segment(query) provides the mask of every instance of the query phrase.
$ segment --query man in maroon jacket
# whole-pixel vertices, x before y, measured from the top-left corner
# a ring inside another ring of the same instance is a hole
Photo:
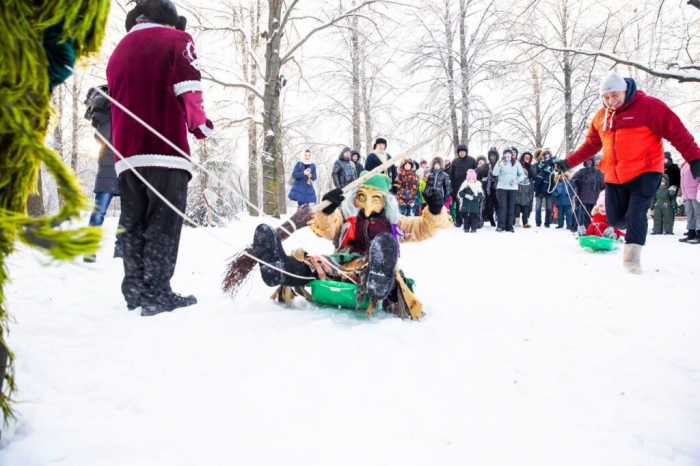
[[[662,101],[637,90],[635,81],[612,72],[601,82],[600,93],[604,106],[594,117],[585,142],[572,154],[557,163],[559,169],[564,171],[576,166],[593,157],[602,149],[603,154],[599,169],[605,173],[607,222],[613,227],[627,230],[623,261],[624,267],[631,273],[642,274],[640,261],[641,249],[645,243],[648,226],[646,215],[653,197],[659,186],[664,169],[663,139],[667,139],[689,163],[694,177],[700,177],[700,149],[677,115]]]
[[[186,208],[187,185],[192,175],[190,161],[116,105],[112,105],[113,136],[114,146],[124,159],[115,155],[115,168],[120,180],[122,203],[123,246],[125,276],[121,287],[129,310],[141,308],[141,315],[149,316],[197,303],[195,296],[176,295],[169,286],[176,264],[183,219],[150,190],[135,174],[134,169],[181,212]],[[213,127],[203,111],[201,77],[192,37],[184,31],[186,20],[178,14],[170,0],[138,0],[136,7],[126,15],[127,34],[120,42],[110,58],[107,68],[109,93],[117,101],[151,126],[185,153],[189,154],[188,131],[201,140],[211,135]]]

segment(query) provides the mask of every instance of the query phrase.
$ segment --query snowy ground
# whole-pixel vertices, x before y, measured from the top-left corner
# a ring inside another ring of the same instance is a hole
[[[5,430],[0,447],[1,466],[70,465],[460,465],[700,465],[700,293],[698,287],[700,248],[676,242],[685,225],[676,224],[676,236],[650,237],[643,254],[644,276],[623,274],[620,253],[594,254],[580,250],[570,234],[545,228],[497,234],[490,227],[473,236],[451,228],[430,242],[403,246],[401,262],[408,276],[415,277],[428,317],[418,324],[382,314],[370,319],[359,313],[315,308],[300,300],[290,309],[273,304],[257,273],[233,303],[219,292],[225,261],[237,248],[251,241],[255,221],[250,219],[212,232],[230,244],[226,247],[202,230],[185,229],[174,285],[176,292],[197,294],[200,305],[147,319],[127,311],[120,293],[121,261],[111,258],[112,244],[105,244],[96,264],[48,264],[42,255],[23,249],[10,259],[9,307],[16,318],[9,341],[17,356],[18,422]],[[331,244],[313,237],[309,230],[296,233],[319,252],[328,252]],[[116,228],[112,218],[106,225],[108,238]],[[293,238],[285,243],[286,248],[300,245]]]

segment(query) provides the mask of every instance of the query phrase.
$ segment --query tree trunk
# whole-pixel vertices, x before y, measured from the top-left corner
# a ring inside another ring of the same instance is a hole
[[[37,184],[37,193],[30,193],[27,202],[27,211],[29,216],[36,218],[44,217],[46,214],[43,197],[43,188],[41,166],[38,171]]]
[[[533,103],[535,118],[535,148],[543,148],[542,124],[541,101],[541,88],[538,69],[536,64],[532,66],[531,71],[533,94]]]
[[[460,66],[461,88],[461,140],[464,144],[468,144],[469,138],[469,125],[470,83],[469,68],[467,56],[466,33],[466,21],[467,7],[466,0],[460,0],[459,26],[460,44]]]
[[[564,75],[564,94],[565,128],[565,155],[569,154],[573,151],[572,144],[574,136],[573,131],[573,117],[572,94],[572,77],[573,71],[571,65],[571,58],[570,53],[564,51],[563,56],[562,70]],[[567,0],[562,0],[562,10],[561,14],[562,22],[562,37],[563,47],[568,47],[568,9]]]
[[[58,154],[62,161],[65,161],[64,137],[62,125],[62,120],[64,107],[65,93],[65,85],[61,85],[56,88],[53,97],[55,105],[57,109],[56,119],[57,119],[55,128],[54,128],[52,136],[53,140],[53,148]],[[56,187],[56,194],[59,208],[63,206],[64,202],[57,185]]]
[[[263,131],[263,151],[261,155],[263,175],[263,210],[265,214],[279,218],[283,208],[278,201],[279,186],[278,181],[278,172],[280,165],[279,139],[281,135],[280,106],[279,100],[281,89],[279,80],[281,65],[281,58],[279,54],[281,42],[280,19],[283,0],[269,0],[268,37],[266,47],[266,62],[265,79]]]
[[[352,83],[352,130],[353,134],[352,143],[353,148],[361,153],[361,112],[362,106],[360,92],[360,39],[358,31],[358,17],[354,15],[351,19],[351,25],[352,29],[350,33],[351,49]]]
[[[448,104],[450,108],[450,119],[452,130],[452,137],[453,149],[455,149],[459,143],[459,128],[457,118],[455,96],[454,87],[455,89],[454,76],[454,60],[452,54],[452,49],[454,38],[452,30],[452,24],[450,12],[449,0],[445,0],[444,25],[446,38],[445,49],[445,69],[447,81]]]
[[[79,120],[78,109],[80,89],[79,83],[76,75],[74,74],[72,78],[72,127],[71,150],[71,156],[70,165],[76,175],[78,172],[78,143],[80,138],[79,135]]]
[[[367,87],[369,86],[366,71],[366,57],[365,40],[361,39],[359,44],[360,48],[360,88],[362,105],[362,109],[364,120],[365,142],[366,146],[366,154],[369,154],[372,149],[373,135],[371,110],[371,106],[370,102],[371,98],[371,90]]]
[[[256,123],[252,120],[247,123],[248,129],[248,150],[249,154],[248,165],[248,191],[250,203],[256,207],[260,207],[259,196],[259,176],[258,135]],[[259,0],[255,4],[254,10],[250,15],[251,46],[253,54],[258,49],[260,38],[260,25],[261,5]],[[244,43],[241,48],[241,54],[243,58],[244,75],[252,86],[256,86],[257,82],[257,75],[259,71],[255,62],[249,58],[247,51],[244,49],[247,47]],[[248,115],[254,118],[256,115],[256,97],[252,92],[246,91],[246,104]],[[259,216],[258,211],[249,206],[248,211],[251,216]]]

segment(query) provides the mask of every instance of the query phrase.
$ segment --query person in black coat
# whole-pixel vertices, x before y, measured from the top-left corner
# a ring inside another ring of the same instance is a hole
[[[471,169],[476,169],[476,160],[468,155],[468,149],[466,145],[461,144],[457,146],[457,155],[452,162],[449,169],[449,175],[451,184],[453,191],[451,194],[454,202],[458,200],[457,192],[466,179],[467,171]],[[460,228],[462,224],[462,219],[461,215],[455,215],[455,225]]]
[[[373,146],[373,152],[368,155],[366,159],[364,169],[367,171],[371,171],[393,157],[386,151],[387,145],[387,140],[383,138],[377,138]],[[391,193],[396,194],[398,190],[397,177],[398,173],[396,167],[392,165],[386,170],[382,172],[390,177],[392,182],[392,186]]]
[[[669,186],[674,186],[678,189],[680,186],[681,175],[679,166],[673,162],[670,152],[667,151],[663,153],[665,157],[664,172],[669,178]]]
[[[95,136],[100,146],[98,157],[98,168],[94,187],[95,199],[95,206],[89,220],[89,226],[102,226],[105,215],[112,199],[120,194],[119,187],[119,181],[116,174],[114,155],[113,151],[103,143],[101,139]],[[87,110],[84,116],[100,134],[112,144],[112,131],[111,104],[108,99],[93,88],[89,88],[85,103]],[[121,234],[117,233],[114,252],[114,257],[123,257]],[[91,263],[96,261],[96,254],[84,257],[85,262]],[[108,94],[107,85],[103,85],[98,88]]]
[[[358,177],[364,170],[364,168],[361,162],[361,157],[358,151],[352,149],[351,154],[351,161],[354,163]]]
[[[443,169],[443,161],[441,157],[434,157],[432,160],[430,165],[431,169],[428,176],[423,194],[425,199],[432,198],[437,192],[446,202],[453,191],[449,176]]]
[[[498,150],[493,146],[488,152],[488,158],[486,163],[478,167],[476,171],[478,178],[482,183],[485,201],[484,206],[484,210],[482,218],[489,221],[493,228],[496,224],[494,216],[498,209],[498,202],[496,189],[498,182],[498,177],[493,175],[493,170],[500,157]]]
[[[350,159],[351,155],[351,151],[349,147],[346,147],[342,149],[338,159],[335,162],[332,172],[332,178],[335,188],[343,188],[358,178],[359,174],[356,171],[355,164]]]

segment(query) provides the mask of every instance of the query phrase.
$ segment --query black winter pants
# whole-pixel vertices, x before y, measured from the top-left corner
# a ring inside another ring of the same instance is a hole
[[[518,192],[517,190],[513,190],[497,189],[498,209],[498,227],[507,231],[513,230],[513,226],[515,202]]]
[[[621,229],[627,229],[625,242],[631,244],[645,245],[648,226],[647,213],[653,197],[659,186],[661,178],[661,173],[645,173],[623,184],[616,184],[606,183],[606,213],[609,225]]]
[[[461,213],[460,216],[463,223],[463,228],[465,232],[470,232],[468,231],[476,232],[479,227],[480,219],[480,215],[477,213]]]
[[[122,291],[129,308],[135,308],[143,304],[156,304],[169,299],[172,293],[170,281],[174,273],[178,252],[183,219],[168,206],[132,172],[128,171],[120,176],[120,188],[122,207],[122,225],[125,230],[122,237],[124,257],[123,261],[125,274],[122,285]],[[139,173],[159,192],[178,209],[183,212],[186,208],[187,186],[190,176],[184,169],[138,168]]]
[[[525,205],[515,204],[514,211],[514,220],[522,216],[522,225],[528,224],[530,215],[532,210],[532,203]]]

